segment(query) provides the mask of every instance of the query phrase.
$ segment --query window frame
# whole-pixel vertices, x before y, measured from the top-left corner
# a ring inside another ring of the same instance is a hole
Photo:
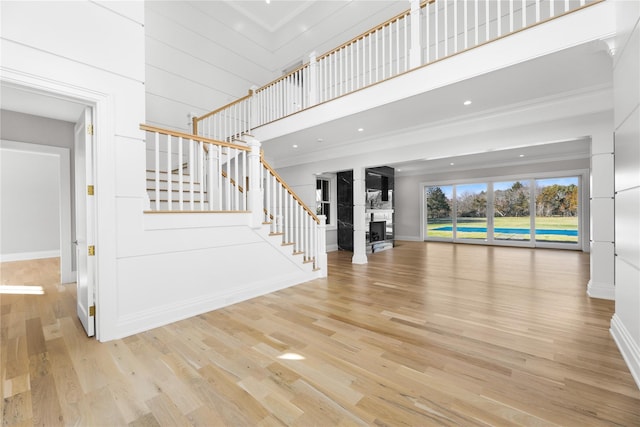
[[[327,216],[327,230],[337,229],[337,199],[336,176],[327,174],[315,175],[315,184],[314,188],[315,194],[315,212],[317,212],[318,203],[325,203],[329,205],[329,216]],[[329,201],[318,201],[317,195],[318,187],[317,189],[318,181],[324,181],[328,182],[328,189]]]
[[[489,245],[523,247],[550,248],[589,251],[590,232],[589,227],[589,171],[584,169],[567,171],[536,173],[517,175],[472,178],[461,180],[444,180],[424,182],[420,182],[421,202],[421,213],[420,236],[422,241],[441,241],[457,243],[482,244]],[[487,207],[487,216],[488,222],[487,227],[488,239],[458,239],[455,232],[455,221],[453,227],[454,231],[452,238],[427,237],[426,188],[437,186],[453,186],[453,192],[452,197],[454,201],[452,208],[452,218],[457,215],[456,191],[458,185],[471,184],[476,183],[487,183],[488,192]],[[535,239],[535,182],[539,179],[569,178],[567,177],[578,177],[578,243],[545,242]],[[493,217],[494,183],[505,181],[528,181],[531,191],[530,204],[532,237],[530,241],[515,241],[495,239],[493,235]],[[488,210],[491,203],[491,212]],[[491,231],[489,239],[489,229]]]

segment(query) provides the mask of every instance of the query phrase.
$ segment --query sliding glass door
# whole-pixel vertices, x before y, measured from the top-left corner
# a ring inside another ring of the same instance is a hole
[[[525,246],[579,247],[580,240],[580,176],[566,177],[493,181],[444,185],[428,185],[424,187],[424,202],[425,240],[439,240]]]
[[[530,192],[529,181],[505,181],[493,183],[493,193],[494,197],[493,210],[494,223],[493,236],[494,240],[519,241],[531,241]]]
[[[487,183],[479,184],[465,184],[456,186],[456,237],[459,239],[487,240]]]
[[[541,179],[535,180],[536,190],[536,215],[535,219],[536,241],[549,242],[578,244],[579,221],[578,210],[578,177]]]
[[[453,221],[452,217],[453,197],[453,186],[433,186],[425,188],[425,209],[427,220],[425,235],[427,238],[437,240],[451,240],[453,237]]]

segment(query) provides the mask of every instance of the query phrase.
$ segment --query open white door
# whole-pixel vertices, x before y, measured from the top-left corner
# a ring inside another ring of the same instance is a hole
[[[74,145],[75,153],[75,180],[76,224],[77,284],[77,314],[86,331],[88,336],[95,336],[95,313],[94,294],[96,265],[95,242],[95,211],[93,171],[93,136],[92,113],[91,108],[86,108],[76,124]]]

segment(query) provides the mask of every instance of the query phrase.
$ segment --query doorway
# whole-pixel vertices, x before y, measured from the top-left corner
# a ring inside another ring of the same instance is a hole
[[[94,141],[93,136],[93,108],[86,103],[59,93],[46,92],[42,90],[2,82],[2,110],[40,118],[44,121],[49,120],[62,121],[71,123],[70,141],[71,147],[48,147],[49,150],[63,150],[59,156],[67,161],[60,166],[60,171],[70,177],[61,186],[67,196],[60,206],[64,206],[66,211],[59,216],[65,225],[60,239],[61,283],[76,282],[77,292],[77,313],[89,337],[95,335],[95,310],[94,297],[97,284],[96,276],[95,239],[96,241],[94,201],[87,202],[93,194]],[[13,138],[33,142],[36,132],[43,129],[26,126],[17,131],[23,133],[24,138]],[[83,244],[81,250],[76,249],[81,245],[75,245],[81,238]],[[74,258],[75,273],[69,266]],[[44,138],[46,143],[41,145],[51,144],[50,139]],[[78,143],[78,127],[82,138]],[[71,199],[75,207],[71,209]],[[31,147],[36,144],[23,144]]]

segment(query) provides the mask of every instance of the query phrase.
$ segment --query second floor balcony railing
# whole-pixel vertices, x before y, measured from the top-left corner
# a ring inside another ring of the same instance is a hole
[[[248,95],[203,116],[193,118],[193,134],[224,141],[231,141],[254,128],[283,118],[314,106],[379,83],[419,67],[427,65],[600,2],[605,0],[432,0],[425,1],[412,0],[410,9],[394,17],[322,55],[311,54],[308,62],[287,74],[255,90],[251,90]]]

